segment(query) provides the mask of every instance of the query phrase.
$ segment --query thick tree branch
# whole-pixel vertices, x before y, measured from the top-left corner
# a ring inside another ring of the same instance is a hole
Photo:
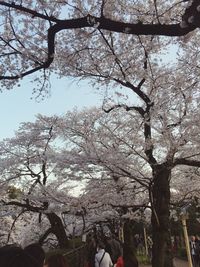
[[[47,229],[43,235],[39,238],[39,242],[38,242],[41,246],[43,244],[45,240],[52,232],[52,228],[51,227]]]
[[[7,206],[15,206],[23,208],[27,210],[27,211],[38,212],[36,213],[46,210],[46,207],[43,206],[39,207],[34,206],[27,203],[21,203],[17,201],[11,201],[7,202],[3,201],[3,204]]]
[[[86,26],[84,22],[83,24],[84,17],[79,19],[74,19],[77,26],[75,28],[91,27],[98,23],[98,28],[115,32],[119,32],[128,34],[143,35],[152,35],[175,36],[181,36],[185,35],[190,32],[199,27],[198,22],[200,15],[195,9],[199,3],[199,0],[194,1],[190,8],[191,12],[187,11],[182,16],[187,19],[190,15],[195,15],[195,21],[183,29],[178,22],[178,24],[153,24],[131,23],[127,23],[113,20],[103,17],[98,17],[87,15],[88,21]],[[36,17],[46,20],[58,23],[58,22],[62,21],[54,17],[41,14],[35,11],[25,7],[21,5],[16,5],[13,1],[12,3],[8,3],[4,1],[0,1],[0,5],[15,9],[27,14],[31,15],[33,18]],[[75,27],[71,24],[70,28],[72,29]],[[70,21],[72,20],[65,20],[65,22]]]
[[[182,25],[181,22],[177,24],[171,24],[167,25],[158,23],[158,24],[129,23],[119,21],[115,21],[108,18],[91,16],[90,14],[84,17],[80,18],[65,20],[60,20],[50,16],[36,12],[35,10],[32,10],[21,5],[16,5],[13,1],[12,3],[8,3],[4,1],[0,1],[0,6],[11,8],[14,10],[20,11],[25,14],[33,16],[31,18],[37,17],[41,19],[50,21],[56,23],[48,29],[48,34],[47,38],[48,48],[48,55],[46,61],[43,63],[38,63],[39,65],[28,70],[18,75],[1,75],[0,80],[5,79],[12,80],[16,80],[18,79],[36,72],[42,69],[48,68],[52,63],[54,59],[55,45],[55,34],[63,30],[90,27],[95,27],[101,30],[106,30],[120,33],[138,35],[150,35],[177,36],[182,36],[187,34],[195,29],[200,26],[200,13],[197,8],[200,3],[200,0],[194,0],[191,6],[187,9],[183,15],[183,22],[185,22],[185,26]]]
[[[45,15],[38,12],[34,10],[32,10],[21,5],[16,5],[14,1],[12,3],[8,3],[4,1],[0,1],[0,5],[3,6],[5,6],[11,8],[15,10],[18,10],[26,14],[27,14],[31,15],[33,19],[37,17],[42,19],[44,20],[53,21],[51,22],[56,22],[60,21],[60,20],[52,16]]]
[[[104,112],[108,113],[115,109],[119,108],[123,108],[127,111],[134,110],[138,112],[143,118],[144,114],[144,110],[140,107],[134,106],[128,106],[124,104],[117,104],[119,105],[114,105],[108,109],[102,108]]]
[[[191,160],[183,158],[179,158],[181,159],[174,159],[173,166],[180,165],[184,165],[196,167],[200,167],[200,161],[196,160]]]

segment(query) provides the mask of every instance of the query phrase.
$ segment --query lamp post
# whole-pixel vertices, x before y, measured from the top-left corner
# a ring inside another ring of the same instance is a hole
[[[187,228],[186,220],[188,219],[188,215],[187,210],[189,207],[189,205],[186,206],[181,209],[181,211],[180,216],[182,224],[184,235],[185,244],[186,248],[187,255],[189,266],[189,267],[193,267],[191,255],[189,241],[188,235]]]

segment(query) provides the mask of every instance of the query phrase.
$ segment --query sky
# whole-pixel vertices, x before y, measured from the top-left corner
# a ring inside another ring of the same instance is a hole
[[[31,122],[35,120],[35,114],[52,115],[56,114],[61,115],[69,110],[73,110],[73,108],[77,107],[80,109],[84,107],[88,107],[96,105],[100,106],[103,100],[101,96],[85,81],[79,82],[73,82],[69,79],[61,79],[54,77],[51,83],[51,95],[43,100],[38,101],[32,96],[33,88],[34,84],[27,79],[22,80],[19,87],[17,86],[10,90],[3,90],[0,94],[0,137],[0,141],[5,138],[9,138],[14,136],[14,132],[19,128],[21,122]]]
[[[68,78],[63,78],[61,79],[55,76],[52,76],[51,83],[51,95],[43,100],[37,101],[32,94],[34,86],[34,83],[31,82],[31,78],[23,78],[19,87],[17,86],[10,90],[2,89],[0,93],[0,141],[5,138],[9,138],[14,136],[14,131],[18,129],[21,122],[30,122],[34,121],[37,114],[47,115],[61,115],[70,110],[76,107],[81,110],[84,107],[101,106],[103,102],[103,96],[99,93],[86,81],[82,81],[78,82]],[[175,59],[178,48],[175,46],[168,50],[167,55],[163,54],[163,61],[169,63]],[[135,96],[131,97],[131,102],[137,103]]]

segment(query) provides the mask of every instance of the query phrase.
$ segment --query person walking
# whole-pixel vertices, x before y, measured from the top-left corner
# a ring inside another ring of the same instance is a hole
[[[99,241],[97,244],[97,252],[95,256],[95,267],[112,267],[113,265],[111,258],[108,252],[105,251],[105,244],[104,246],[103,242]]]
[[[25,253],[26,253],[31,257],[32,257],[36,259],[38,264],[34,267],[40,266],[38,267],[42,267],[44,263],[45,257],[45,253],[41,245],[37,243],[32,243],[30,244],[24,248]]]
[[[123,252],[124,267],[137,267],[139,266],[138,261],[136,257],[132,247],[131,248],[130,244],[124,243]]]
[[[13,245],[6,245],[8,246],[1,247],[0,250],[0,266],[3,267],[43,267],[43,261],[41,261],[31,254],[20,247]]]
[[[65,257],[61,254],[57,253],[57,254],[52,255],[45,260],[45,262],[44,266],[47,267],[67,267],[69,266],[67,262]]]
[[[118,258],[122,256],[122,248],[119,241],[117,240],[109,234],[108,233],[104,236],[106,237],[105,242],[105,251],[109,253],[112,261],[114,265],[115,264],[116,264],[118,260]]]
[[[95,255],[97,251],[96,242],[94,237],[92,237],[88,240],[87,249],[87,266],[90,267],[95,267]]]
[[[199,242],[196,240],[195,236],[191,236],[190,241],[190,249],[192,261],[193,267],[199,267],[199,260],[200,246]]]

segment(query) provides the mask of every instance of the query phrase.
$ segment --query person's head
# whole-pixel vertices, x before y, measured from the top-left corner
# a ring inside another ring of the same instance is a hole
[[[29,255],[31,256],[29,257],[32,257],[37,260],[37,264],[36,267],[42,267],[44,263],[45,255],[45,253],[43,249],[39,244],[35,243],[31,244],[24,248],[24,251]]]
[[[97,244],[97,251],[100,249],[105,249],[105,245],[102,241],[98,241]]]
[[[67,261],[66,261],[65,257],[61,254],[56,254],[52,255],[45,260],[45,266],[50,267],[68,267]]]
[[[200,239],[198,235],[196,235],[195,238],[195,240],[199,241]]]
[[[108,240],[109,240],[113,237],[112,236],[110,232],[106,232],[105,234],[105,238]]]
[[[0,248],[0,266],[3,267],[36,267],[38,266],[37,263],[36,259],[35,259],[26,253],[22,248],[15,246],[7,246]]]

